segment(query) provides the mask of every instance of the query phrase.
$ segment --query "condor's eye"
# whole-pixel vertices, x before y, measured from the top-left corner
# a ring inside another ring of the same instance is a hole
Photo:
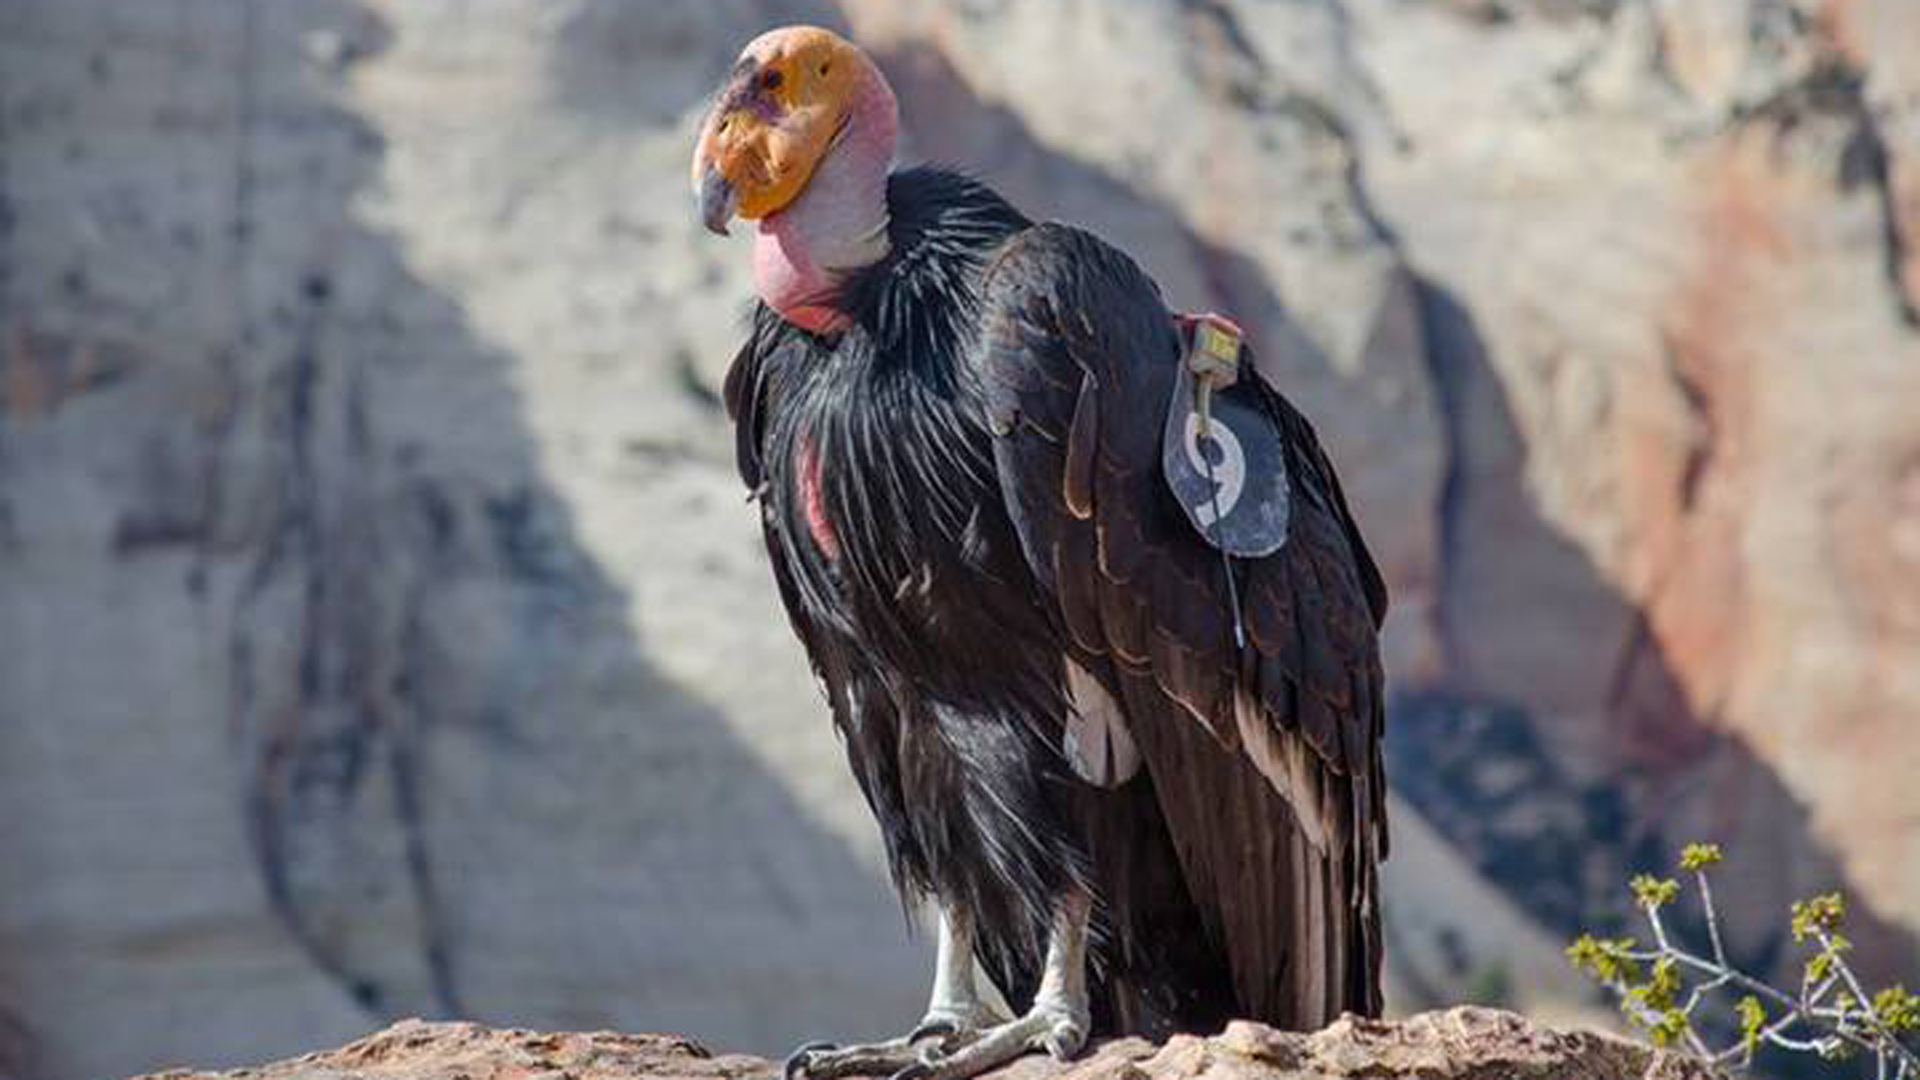
[[[781,86],[783,79],[782,72],[776,69],[767,71],[761,78],[761,85],[763,89],[770,91],[776,90]]]

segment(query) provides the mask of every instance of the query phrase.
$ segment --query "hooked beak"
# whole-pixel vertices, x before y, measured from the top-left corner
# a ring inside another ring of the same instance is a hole
[[[737,207],[737,197],[733,187],[723,175],[711,165],[707,165],[703,170],[699,191],[699,207],[701,219],[708,230],[720,236],[728,235],[728,222],[735,214]]]

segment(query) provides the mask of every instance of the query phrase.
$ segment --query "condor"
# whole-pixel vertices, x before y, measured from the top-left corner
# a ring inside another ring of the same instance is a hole
[[[757,496],[775,579],[877,821],[898,889],[938,913],[938,954],[931,998],[921,1022],[901,1038],[861,1046],[804,1045],[787,1062],[789,1078],[875,1074],[961,1080],[1035,1050],[1070,1058],[1094,1035],[1215,1029],[1235,1015],[1301,1029],[1381,1007],[1378,864],[1387,849],[1379,631],[1386,591],[1308,421],[1243,363],[1232,383],[1192,367],[1196,333],[1229,334],[1231,324],[1175,316],[1135,262],[1083,230],[1032,222],[981,182],[936,169],[893,170],[897,102],[879,68],[854,45],[826,29],[789,26],[749,43],[704,121],[691,172],[701,218],[719,233],[736,217],[754,221],[753,271],[760,303],[725,384],[742,478]],[[1189,454],[1206,477],[1206,499],[1191,505],[1173,482],[1190,399],[1204,399]],[[1245,505],[1260,511],[1266,543],[1236,544],[1218,530]],[[978,964],[1020,1015],[1000,1017],[975,994]]]

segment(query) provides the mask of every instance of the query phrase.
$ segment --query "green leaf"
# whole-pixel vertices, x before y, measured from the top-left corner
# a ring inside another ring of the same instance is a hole
[[[1826,978],[1830,971],[1833,958],[1831,953],[1822,951],[1807,960],[1804,975],[1806,983],[1813,984],[1818,984]]]
[[[1765,1010],[1755,995],[1746,995],[1736,1004],[1736,1011],[1741,1022],[1742,1044],[1745,1053],[1750,1056],[1756,1050],[1760,1036],[1766,1022]]]
[[[1843,923],[1845,912],[1844,898],[1839,893],[1831,893],[1796,902],[1792,906],[1791,932],[1796,942],[1802,942],[1815,935],[1815,931],[1833,932]]]
[[[1879,991],[1874,996],[1872,1007],[1881,1025],[1889,1031],[1898,1034],[1920,1031],[1920,997],[1905,990],[1904,985],[1896,984]]]
[[[1587,973],[1603,983],[1632,985],[1641,979],[1640,964],[1625,954],[1637,945],[1635,938],[1600,939],[1588,934],[1583,934],[1564,950],[1568,960],[1577,969]]]
[[[1641,989],[1643,999],[1648,1006],[1657,1010],[1670,1010],[1674,1004],[1674,996],[1681,987],[1676,962],[1670,957],[1661,957],[1653,963],[1649,980]]]
[[[1598,974],[1594,970],[1594,963],[1601,954],[1600,944],[1591,934],[1583,933],[1565,948],[1564,952],[1570,964],[1578,970]]]
[[[1631,882],[1631,888],[1639,905],[1650,910],[1654,910],[1672,901],[1678,896],[1679,884],[1671,879],[1656,879],[1649,875],[1642,874],[1634,877]]]
[[[1658,1047],[1667,1047],[1680,1041],[1688,1031],[1689,1025],[1685,1013],[1677,1008],[1670,1008],[1665,1011],[1658,1020],[1648,1028],[1649,1039]]]
[[[1698,871],[1722,861],[1722,852],[1719,845],[1708,843],[1690,843],[1683,848],[1680,856],[1679,865],[1683,870]]]

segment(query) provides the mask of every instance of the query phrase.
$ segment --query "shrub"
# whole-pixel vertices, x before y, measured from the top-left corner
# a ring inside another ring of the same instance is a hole
[[[1690,877],[1705,921],[1708,955],[1678,945],[1661,915],[1684,891],[1680,880],[1637,875],[1629,885],[1653,937],[1645,946],[1633,937],[1599,938],[1584,933],[1566,949],[1569,961],[1614,993],[1628,1022],[1645,1031],[1653,1044],[1683,1049],[1716,1065],[1746,1068],[1761,1047],[1770,1045],[1831,1060],[1858,1054],[1871,1055],[1880,1079],[1920,1080],[1920,1058],[1906,1040],[1920,1030],[1920,998],[1897,983],[1869,994],[1846,960],[1851,944],[1844,935],[1845,901],[1837,892],[1792,904],[1789,927],[1793,940],[1808,950],[1799,985],[1793,992],[1777,988],[1729,963],[1722,944],[1709,874],[1723,856],[1717,844],[1689,844],[1681,853],[1678,870]],[[1703,1008],[1718,1000],[1731,1006],[1730,1024],[1718,1025],[1739,1033],[1733,1041],[1717,1048],[1702,1028]]]

